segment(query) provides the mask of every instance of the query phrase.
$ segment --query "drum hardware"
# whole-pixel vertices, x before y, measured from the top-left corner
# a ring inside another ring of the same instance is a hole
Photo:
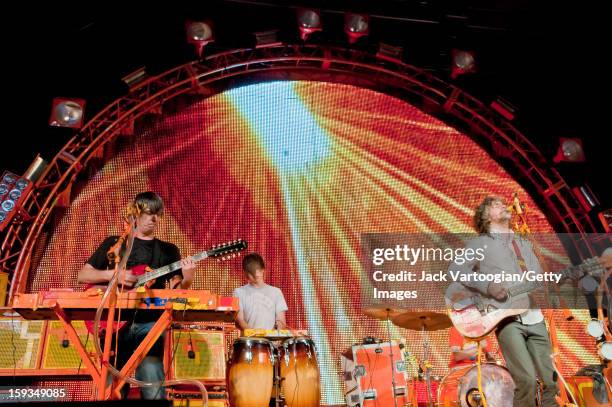
[[[286,339],[278,348],[280,353],[279,357],[284,359],[287,363],[278,363],[280,372],[280,378],[279,383],[285,403],[288,407],[318,407],[320,404],[320,383],[316,348],[314,343],[309,337],[297,337]]]
[[[426,331],[433,331],[447,328],[451,326],[451,319],[445,314],[428,311],[420,312],[405,312],[394,317],[392,322],[397,326],[408,329],[421,331],[423,340],[422,342],[423,348],[423,360],[420,367],[422,369],[426,384],[428,403],[428,407],[433,407],[433,398],[431,386],[431,376],[430,378],[431,367],[428,360],[429,354],[429,343]]]
[[[372,344],[379,343],[383,342],[379,339],[374,337],[369,336],[363,338],[362,343],[363,345],[367,345]]]
[[[274,363],[274,375],[275,397],[275,407],[282,407],[283,401],[281,394],[281,382],[283,379],[280,374],[280,368],[279,363]],[[287,364],[289,363],[288,354],[284,358]],[[280,359],[280,355],[277,355],[276,360],[279,361]],[[275,351],[278,353],[278,349],[276,347]]]
[[[478,366],[474,364],[465,366],[459,366],[451,370],[442,380],[438,388],[438,401],[439,405],[458,407],[479,407],[483,405],[483,395],[478,389]],[[512,407],[513,403],[514,383],[507,369],[495,363],[486,362],[481,364],[482,378],[482,387],[488,403],[488,405],[495,407]]]
[[[479,390],[474,388],[469,390],[466,397],[468,405],[471,406],[481,406],[482,404],[482,396]]]

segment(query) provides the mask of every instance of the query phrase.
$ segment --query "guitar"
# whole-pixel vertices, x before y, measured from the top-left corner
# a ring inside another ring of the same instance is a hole
[[[450,318],[453,324],[464,337],[475,339],[482,337],[488,334],[505,318],[521,314],[530,309],[530,302],[529,293],[533,290],[542,286],[543,282],[533,282],[530,281],[507,286],[508,295],[505,301],[500,301],[482,294],[478,291],[465,286],[458,282],[451,283],[445,292],[445,300]],[[601,277],[605,270],[597,258],[590,258],[580,265],[569,267],[558,272],[562,275],[561,281],[567,278],[577,281],[584,277]]]
[[[133,286],[134,290],[140,287],[147,287],[149,283],[158,278],[173,272],[181,268],[181,262],[180,260],[156,269],[152,269],[146,265],[138,265],[131,268],[132,274],[139,276]],[[236,253],[247,248],[247,241],[241,239],[216,246],[212,248],[191,256],[191,258],[195,263],[207,258],[217,258],[221,260],[227,260],[234,257]],[[121,329],[127,322],[124,321],[113,323],[113,330]],[[93,330],[94,321],[84,321],[89,332],[93,334]],[[107,322],[101,320],[99,324],[100,330],[100,335],[107,327]],[[98,288],[104,287],[97,284],[88,284],[85,289]]]

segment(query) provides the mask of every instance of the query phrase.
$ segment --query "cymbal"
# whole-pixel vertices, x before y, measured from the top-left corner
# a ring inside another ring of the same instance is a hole
[[[393,324],[403,328],[414,330],[422,330],[423,328],[427,331],[433,331],[447,328],[452,325],[450,318],[446,314],[428,311],[411,311],[409,312],[405,312],[392,318]]]
[[[401,309],[383,306],[376,306],[364,309],[363,308],[363,313],[368,316],[377,319],[381,320],[385,320],[389,319],[391,320],[395,317],[401,315],[407,311]]]

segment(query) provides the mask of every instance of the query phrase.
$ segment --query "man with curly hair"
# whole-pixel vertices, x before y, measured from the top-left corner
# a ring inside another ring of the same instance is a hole
[[[539,308],[532,308],[521,314],[504,320],[497,326],[496,335],[508,369],[515,383],[514,401],[513,405],[517,407],[535,406],[538,376],[543,386],[541,407],[558,407],[555,397],[558,391],[555,372],[552,365],[551,356],[552,350],[543,314]],[[486,249],[483,261],[474,260],[461,264],[454,263],[451,267],[465,274],[476,272],[489,274],[505,272],[510,273],[522,273],[526,270],[533,270],[541,274],[541,268],[530,241],[514,233],[510,225],[511,213],[508,207],[499,196],[487,196],[476,209],[473,220],[473,225],[479,236],[468,243],[468,247]],[[499,301],[505,301],[508,296],[508,290],[504,283],[484,281],[460,281],[466,286]]]

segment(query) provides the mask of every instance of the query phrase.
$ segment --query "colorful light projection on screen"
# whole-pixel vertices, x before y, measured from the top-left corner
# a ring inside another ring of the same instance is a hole
[[[307,329],[318,347],[324,403],[333,404],[344,402],[339,353],[366,336],[388,337],[385,323],[363,316],[360,305],[360,234],[364,232],[397,232],[420,233],[469,232],[473,210],[487,193],[509,198],[517,190],[532,209],[536,207],[521,187],[487,153],[468,137],[405,102],[377,92],[346,85],[312,82],[269,82],[233,89],[142,123],[133,138],[120,138],[110,149],[107,163],[82,189],[51,236],[30,279],[30,289],[36,291],[52,287],[83,288],[76,284],[76,272],[106,235],[121,232],[121,215],[130,199],[139,191],[154,190],[164,198],[167,210],[158,236],[177,244],[185,256],[238,237],[249,241],[249,250],[259,252],[266,259],[268,283],[281,288],[289,305],[288,322],[291,327]],[[562,325],[563,371],[573,373],[579,366],[596,362],[591,341],[583,332],[587,314],[579,312],[576,321]],[[227,295],[245,282],[239,260],[220,263],[206,261],[200,264],[194,287]],[[430,333],[435,374],[445,374],[448,361],[447,330]],[[392,338],[407,337],[409,352],[421,356],[421,334],[392,326]],[[553,232],[543,215],[536,208],[530,215],[531,228],[540,232]]]

